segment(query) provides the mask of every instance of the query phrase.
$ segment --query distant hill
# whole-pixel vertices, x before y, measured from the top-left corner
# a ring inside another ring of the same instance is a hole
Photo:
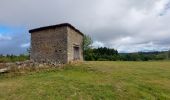
[[[120,53],[118,54],[124,58],[126,58],[122,60],[125,60],[135,61],[138,60],[136,61],[141,60],[147,61],[150,60],[169,60],[170,58],[170,51],[154,51],[150,52],[141,52],[127,53]]]

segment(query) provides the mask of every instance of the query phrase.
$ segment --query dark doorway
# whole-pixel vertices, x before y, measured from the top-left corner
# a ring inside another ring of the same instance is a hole
[[[80,56],[79,53],[80,55],[79,51],[79,47],[75,46],[73,47],[74,49],[74,60],[80,60]]]

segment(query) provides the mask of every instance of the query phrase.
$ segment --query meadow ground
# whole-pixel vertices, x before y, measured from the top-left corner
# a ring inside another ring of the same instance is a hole
[[[31,72],[28,74],[19,75],[15,76],[11,76],[7,74],[0,74],[0,99],[3,100],[170,100],[170,61],[163,61],[161,62],[86,62],[82,64],[67,65],[62,69],[55,69],[37,72]]]

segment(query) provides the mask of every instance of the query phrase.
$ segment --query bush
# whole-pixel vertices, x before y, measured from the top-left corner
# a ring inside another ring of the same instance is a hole
[[[89,49],[84,51],[84,59],[88,61],[142,61],[157,60],[165,60],[170,59],[170,51],[168,52],[156,52],[158,51],[152,52],[146,52],[130,53],[118,53],[118,51],[117,50],[104,47],[105,48],[99,48]]]
[[[0,59],[0,63],[14,62],[21,61],[29,60],[29,56],[27,55],[21,55],[17,56],[13,55],[9,55],[3,56],[1,54]]]

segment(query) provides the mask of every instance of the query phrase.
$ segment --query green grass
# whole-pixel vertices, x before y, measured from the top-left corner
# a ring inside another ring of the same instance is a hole
[[[170,62],[166,61],[161,62],[86,62],[82,64],[71,65],[67,65],[64,69],[55,69],[47,71],[43,71],[35,73],[36,72],[31,72],[30,74],[26,74],[17,76],[9,77],[9,74],[0,75],[0,99],[5,100],[115,100],[170,100]]]
[[[4,56],[0,55],[0,63],[6,63],[11,62],[24,61],[29,60],[29,56],[27,55],[21,55],[17,56],[13,55]]]

